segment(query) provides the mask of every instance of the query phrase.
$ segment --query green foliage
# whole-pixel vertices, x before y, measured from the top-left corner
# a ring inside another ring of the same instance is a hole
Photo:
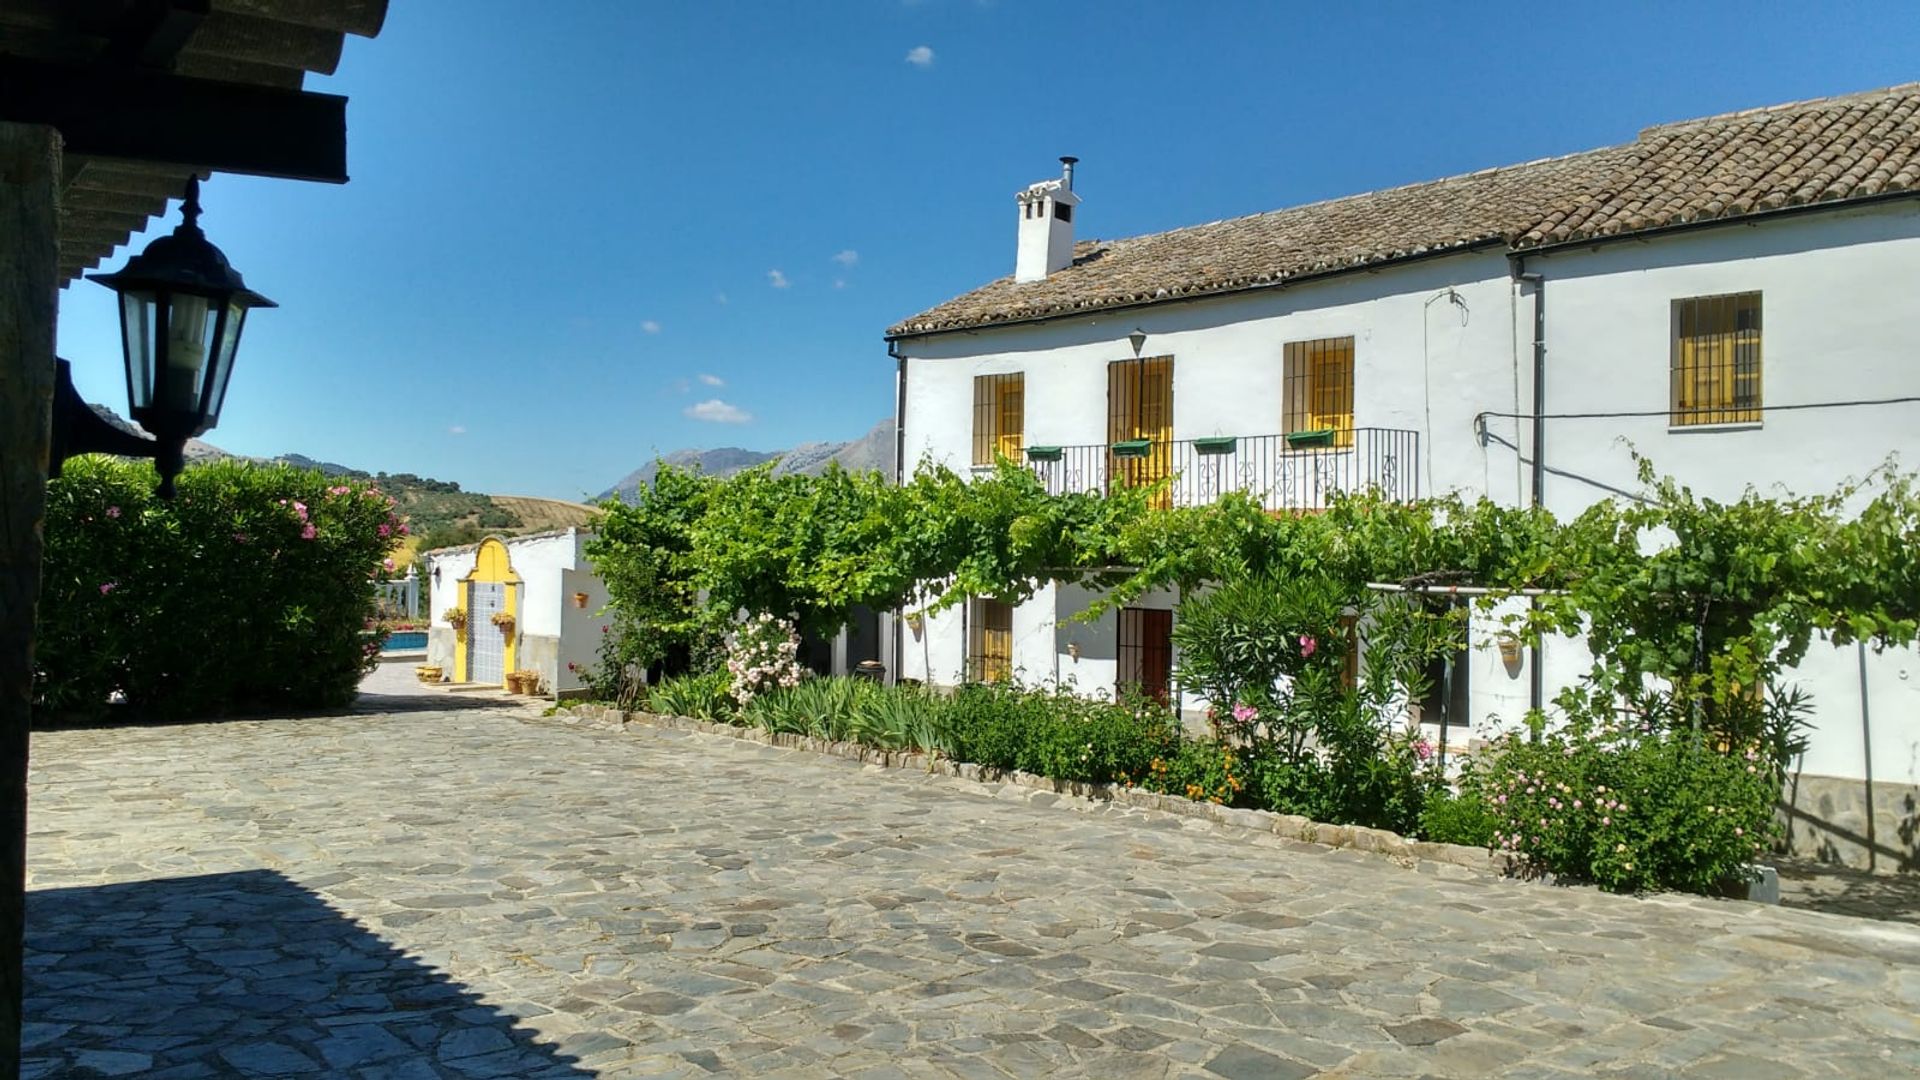
[[[1574,729],[1531,743],[1514,738],[1498,749],[1483,792],[1495,820],[1494,846],[1524,856],[1533,867],[1621,891],[1669,888],[1706,893],[1737,879],[1774,836],[1779,780],[1757,742],[1720,751],[1672,732]]]
[[[378,575],[401,524],[388,497],[360,481],[331,479],[316,471],[225,461],[187,469],[172,503],[157,500],[150,466],[85,456],[68,462],[63,476],[49,484],[45,563],[37,633],[36,697],[47,711],[100,714],[116,692],[138,712],[161,717],[199,717],[244,710],[331,707],[352,701],[360,677],[376,661],[382,633],[368,631],[376,609],[370,579]]]
[[[663,467],[654,485],[639,490],[632,505],[612,500],[603,505],[604,516],[585,550],[608,589],[610,624],[625,658],[645,669],[680,656],[681,667],[706,668],[698,659],[718,641],[720,619],[711,617],[700,603],[693,554],[694,529],[703,518],[718,482],[691,472]]]
[[[1004,684],[971,684],[958,690],[946,703],[945,716],[953,754],[960,759],[999,769],[1015,769],[1066,780],[1094,783],[1138,783],[1150,775],[1153,761],[1176,753],[1181,739],[1177,723],[1163,707],[1151,702],[1116,704],[1092,700],[1065,691],[1024,689]]]
[[[645,709],[658,714],[685,717],[713,722],[740,723],[736,708],[729,689],[729,681],[725,671],[716,671],[670,677],[648,688],[645,698]]]

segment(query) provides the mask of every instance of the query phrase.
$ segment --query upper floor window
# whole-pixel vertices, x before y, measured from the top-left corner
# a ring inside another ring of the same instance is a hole
[[[1351,447],[1354,440],[1353,400],[1354,396],[1354,337],[1347,336],[1287,343],[1284,348],[1284,374],[1283,430],[1287,434],[1309,431],[1331,431],[1334,446]]]
[[[974,410],[972,452],[972,465],[991,466],[1001,457],[1019,460],[1024,444],[1024,375],[1020,373],[976,376],[974,380]]]
[[[1173,356],[1162,356],[1111,362],[1109,366],[1108,414],[1109,476],[1112,482],[1129,486],[1151,486],[1172,475],[1173,393]],[[1167,506],[1171,491],[1161,491],[1155,505]]]
[[[1751,292],[1674,300],[1672,306],[1671,425],[1676,426],[1759,422],[1762,418],[1762,339],[1761,292]]]

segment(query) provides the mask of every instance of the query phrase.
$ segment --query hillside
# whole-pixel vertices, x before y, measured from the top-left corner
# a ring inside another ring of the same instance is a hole
[[[807,442],[786,451],[753,451],[734,447],[676,450],[643,464],[597,497],[596,501],[614,497],[630,502],[641,487],[651,485],[662,464],[698,471],[710,476],[723,477],[772,461],[775,475],[799,474],[818,475],[833,461],[850,471],[880,471],[891,476],[895,441],[893,420],[888,417],[859,439],[845,442]]]
[[[370,472],[292,452],[277,457],[249,459],[316,470],[328,476],[372,481],[397,501],[397,510],[408,519],[411,534],[394,556],[397,565],[406,566],[417,551],[476,542],[487,534],[515,535],[587,524],[597,512],[593,507],[561,500],[519,496],[498,496],[462,490],[459,484],[406,473]],[[239,456],[197,439],[188,441],[186,455],[189,465]],[[145,435],[139,427],[105,407],[95,405],[95,412],[114,426],[135,434]]]

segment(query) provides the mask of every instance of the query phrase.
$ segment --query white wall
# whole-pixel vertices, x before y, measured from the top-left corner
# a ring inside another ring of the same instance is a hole
[[[1514,292],[1504,256],[1471,254],[1412,264],[1390,272],[1359,274],[1281,289],[1026,325],[905,340],[898,349],[908,357],[905,457],[909,473],[924,457],[964,472],[971,463],[972,379],[978,375],[1022,372],[1025,377],[1025,441],[1027,445],[1103,445],[1107,440],[1107,364],[1134,357],[1127,335],[1137,327],[1149,334],[1142,355],[1174,356],[1174,439],[1284,434],[1283,352],[1286,342],[1350,335],[1355,338],[1355,426],[1414,430],[1421,433],[1421,489],[1486,491],[1505,502],[1516,499],[1516,476],[1510,456],[1490,457],[1473,433],[1473,416],[1482,409],[1513,411],[1515,387]],[[1453,287],[1467,304],[1466,326],[1458,308],[1436,295]]]
[[[560,691],[577,689],[585,685],[565,667],[569,661],[589,667],[597,658],[603,609],[608,600],[605,587],[583,553],[591,531],[571,528],[563,531],[505,540],[511,569],[521,577],[516,633],[523,637],[546,637],[558,640],[557,670],[544,672],[549,685]],[[426,553],[433,624],[446,626],[442,613],[459,604],[459,582],[475,568],[476,548],[468,547]],[[583,591],[588,597],[585,608],[575,607],[573,595]]]

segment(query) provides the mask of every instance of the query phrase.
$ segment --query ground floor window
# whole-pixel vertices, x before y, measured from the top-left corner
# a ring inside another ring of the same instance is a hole
[[[1451,728],[1464,727],[1470,725],[1469,704],[1469,653],[1465,648],[1437,656],[1428,661],[1425,674],[1427,683],[1426,692],[1417,703],[1419,723],[1444,724]]]
[[[1012,605],[1001,601],[979,600],[974,602],[968,673],[971,679],[986,682],[998,682],[1010,680],[1012,676]]]
[[[1123,698],[1130,693],[1138,693],[1165,704],[1171,703],[1172,647],[1171,643],[1172,611],[1163,609],[1124,608],[1120,611],[1117,647],[1117,690]]]

